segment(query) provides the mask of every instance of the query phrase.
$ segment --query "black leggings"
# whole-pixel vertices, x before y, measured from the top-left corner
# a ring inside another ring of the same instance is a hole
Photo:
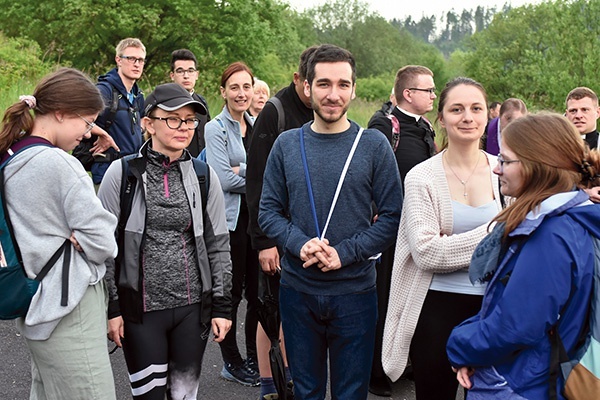
[[[258,277],[259,271],[258,252],[251,247],[250,237],[247,232],[249,223],[249,216],[244,194],[243,196],[237,225],[235,231],[229,231],[231,252],[232,268],[232,327],[223,341],[219,343],[224,362],[231,363],[239,367],[243,360],[237,342],[237,316],[238,308],[244,294],[247,301],[247,307],[244,326],[245,332],[245,345],[247,358],[257,359],[256,340],[256,335],[258,323],[257,313],[258,299]]]
[[[424,303],[411,344],[410,355],[413,371],[417,400],[455,400],[458,386],[455,373],[451,370],[446,351],[447,341],[453,328],[468,318],[476,314],[480,310],[482,299],[481,295],[470,295],[429,290]]]
[[[202,361],[210,330],[210,326],[202,326],[200,318],[201,312],[200,303],[187,306],[145,313],[141,324],[126,321],[124,327],[123,349],[130,379],[133,399],[142,400],[164,400],[166,394],[168,400],[196,399],[200,377]]]

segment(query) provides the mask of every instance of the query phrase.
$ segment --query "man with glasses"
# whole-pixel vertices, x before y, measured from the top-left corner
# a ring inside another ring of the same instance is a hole
[[[194,91],[194,89],[198,78],[199,72],[197,68],[197,60],[193,52],[187,49],[180,49],[172,52],[171,57],[171,69],[170,76],[172,81],[185,88],[191,95],[193,99],[200,102],[207,109],[207,114],[197,114],[199,123],[195,130],[195,133],[190,144],[187,149],[191,153],[193,157],[197,157],[205,146],[204,133],[205,124],[210,120],[210,115],[208,111],[208,105],[204,97]]]
[[[394,151],[401,178],[403,184],[406,175],[411,168],[432,156],[436,153],[436,146],[434,141],[435,133],[431,125],[423,115],[433,110],[433,104],[436,97],[434,80],[432,71],[425,66],[408,65],[399,69],[396,75],[394,87],[394,92],[397,104],[392,110],[390,114],[372,118],[368,127],[380,130],[388,139]],[[387,397],[391,396],[391,385],[383,370],[381,362],[381,355],[383,332],[388,303],[392,269],[396,244],[394,243],[382,255],[377,271],[378,318],[376,337],[375,352],[373,361],[369,391],[374,394]]]
[[[109,133],[118,148],[100,148],[99,150],[104,152],[94,157],[94,161],[91,167],[93,181],[97,186],[101,182],[108,166],[114,160],[127,155],[137,153],[143,142],[142,132],[140,123],[143,113],[144,97],[136,82],[142,75],[145,63],[146,49],[142,42],[136,38],[127,38],[120,41],[116,48],[116,54],[115,59],[117,66],[106,74],[99,77],[97,86],[103,97],[106,107],[96,121],[97,127],[92,128],[91,133],[98,134],[98,127]],[[98,150],[92,147],[93,152]]]

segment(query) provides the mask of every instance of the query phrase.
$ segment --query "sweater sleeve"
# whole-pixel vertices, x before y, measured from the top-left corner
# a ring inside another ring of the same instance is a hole
[[[285,180],[285,172],[282,147],[281,146],[280,136],[274,145],[268,159],[264,177],[262,194],[260,202],[259,221],[260,226],[268,237],[275,239],[281,246],[294,255],[299,258],[302,246],[311,238],[291,222],[288,216],[289,198]]]
[[[238,175],[233,172],[228,152],[227,136],[217,119],[213,119],[205,125],[206,162],[215,170],[221,184],[223,191],[229,192],[244,193],[246,181],[242,175]]]
[[[110,165],[100,185],[98,192],[98,197],[103,207],[117,218],[120,218],[120,197],[122,170],[121,160],[117,160]],[[115,275],[116,270],[115,259],[116,256],[107,260],[105,280],[106,282],[109,300],[108,311],[108,319],[117,317],[121,315],[120,310],[118,294]]]
[[[389,145],[382,139],[374,154],[379,154],[374,158],[374,166],[372,180],[372,188],[373,200],[377,207],[378,211],[377,221],[367,229],[343,240],[334,247],[338,253],[342,266],[349,265],[357,262],[364,261],[384,250],[392,244],[397,232],[402,207],[403,197],[399,173],[396,165],[395,158]]]
[[[417,268],[434,273],[444,273],[453,272],[468,267],[473,253],[477,245],[488,232],[488,223],[482,225],[470,231],[459,234],[444,231],[444,225],[452,227],[452,210],[450,197],[442,194],[439,185],[447,184],[435,179],[429,168],[420,168],[416,167],[407,174],[405,185],[404,220],[397,235],[406,235],[409,248]],[[402,241],[397,241],[399,247]]]

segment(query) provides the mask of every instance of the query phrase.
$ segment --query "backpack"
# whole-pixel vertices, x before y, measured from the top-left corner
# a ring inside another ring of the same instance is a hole
[[[215,118],[215,119],[221,127],[223,135],[224,135],[225,139],[225,146],[227,146],[227,133],[223,123],[221,119],[219,118]],[[198,156],[197,159],[205,163],[206,163],[206,147],[202,149],[202,150]]]
[[[137,181],[133,175],[129,167],[129,161],[137,156],[137,154],[132,154],[121,158],[122,173],[120,197],[120,215],[117,228],[118,236],[118,249],[124,249],[123,241],[125,226],[130,215],[133,201],[133,195]],[[203,219],[206,213],[208,194],[210,187],[210,173],[208,165],[203,161],[196,158],[192,158],[193,167],[196,173],[200,188]],[[119,258],[121,251],[119,251]]]
[[[74,149],[71,154],[80,161],[87,171],[91,171],[91,168],[94,162],[97,161],[90,151],[97,139],[94,134],[89,138],[84,138]],[[117,112],[124,109],[134,112],[139,110],[137,97],[133,108],[119,108],[119,102],[123,96],[110,82],[105,82],[110,86],[112,95],[107,116],[103,128],[107,133],[115,120]],[[107,160],[103,160],[109,162],[113,160],[112,158]]]
[[[0,201],[1,205],[0,212],[0,320],[8,320],[26,316],[32,298],[35,294],[41,281],[55,264],[63,252],[65,253],[63,261],[63,280],[61,302],[61,306],[67,306],[68,292],[68,272],[70,264],[71,250],[71,244],[68,238],[53,255],[34,279],[28,278],[24,268],[21,253],[15,238],[5,199],[4,168],[12,159],[16,155],[27,148],[38,145],[52,147],[47,141],[34,137],[26,137],[13,145],[2,158],[0,166]]]
[[[556,399],[556,385],[558,374],[562,374],[565,383],[563,393],[566,399],[589,400],[595,400],[600,399],[600,278],[600,239],[593,238],[595,254],[595,261],[592,292],[588,318],[580,335],[574,351],[575,357],[570,360],[558,333],[557,324],[550,331],[551,344],[550,399]]]

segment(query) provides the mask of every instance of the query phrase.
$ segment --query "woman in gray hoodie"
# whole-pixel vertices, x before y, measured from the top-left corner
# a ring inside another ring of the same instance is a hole
[[[63,68],[45,77],[34,90],[33,96],[23,96],[5,111],[0,133],[0,154],[5,159],[22,148],[9,162],[4,169],[5,201],[27,275],[33,279],[56,250],[69,240],[68,248],[41,282],[25,317],[17,319],[17,326],[24,337],[31,353],[32,369],[31,399],[115,399],[114,381],[106,347],[106,293],[103,281],[106,260],[115,256],[117,252],[114,231],[117,221],[115,217],[104,209],[96,196],[92,182],[80,162],[68,153],[89,133],[98,114],[105,107],[100,94],[92,82],[81,72],[73,69]],[[67,258],[68,274],[63,271],[63,258]]]

